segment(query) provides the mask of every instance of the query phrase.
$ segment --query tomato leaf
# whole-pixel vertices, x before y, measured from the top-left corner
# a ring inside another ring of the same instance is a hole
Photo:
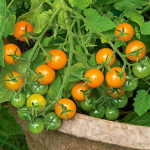
[[[150,35],[150,21],[148,22],[146,22],[141,25],[140,29],[142,34],[145,35]]]
[[[135,102],[133,104],[135,112],[140,116],[142,115],[150,109],[150,93],[149,95],[148,91],[142,90],[138,90],[137,93],[136,97],[133,99]]]
[[[96,55],[97,54],[92,54],[90,60],[89,58],[88,62],[91,67],[95,67],[97,64],[95,59]]]
[[[102,32],[110,30],[116,27],[116,25],[109,19],[100,15],[95,9],[89,8],[85,10],[84,9],[84,14],[86,17],[86,18],[93,27],[100,32]]]

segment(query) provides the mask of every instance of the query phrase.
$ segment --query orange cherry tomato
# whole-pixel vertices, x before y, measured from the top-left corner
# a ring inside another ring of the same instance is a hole
[[[106,73],[106,81],[108,85],[114,88],[118,88],[122,86],[124,86],[122,85],[126,82],[126,78],[124,77],[123,76],[120,80],[120,78],[117,74],[116,71],[120,72],[119,73],[123,70],[122,69],[121,67],[112,67],[114,68],[110,68],[112,69]],[[124,72],[123,75],[126,76],[126,72]]]
[[[55,78],[55,71],[48,66],[49,65],[43,64],[39,66],[38,66],[35,71],[36,71],[36,73],[40,74],[40,72],[43,76],[43,79],[42,80],[40,79],[36,80],[40,83],[43,84],[50,84]]]
[[[65,98],[59,100],[60,105],[64,105],[62,106],[68,110],[72,110],[74,112],[67,112],[67,118],[66,119],[69,119],[73,117],[76,113],[76,105],[75,104],[72,100]],[[58,116],[62,113],[62,110],[60,106],[56,103],[55,107],[55,111]],[[65,114],[64,112],[60,117],[61,119],[65,119]]]
[[[19,38],[18,40],[22,41],[26,41],[24,36],[21,35],[25,34],[25,29],[27,25],[27,32],[33,32],[33,26],[29,23],[25,21],[20,21],[16,23],[15,26],[15,30],[14,34],[13,34],[15,38]],[[23,36],[21,38],[18,37]],[[28,40],[31,38],[27,38]],[[33,35],[31,34],[30,34],[31,36]]]
[[[89,86],[85,85],[84,84],[83,86],[84,82],[78,82],[72,89],[71,91],[73,98],[79,101],[81,101],[85,100],[85,99],[84,95],[82,91],[88,90],[89,88]],[[87,97],[89,97],[91,93],[88,93]]]
[[[106,91],[111,97],[118,98],[124,95],[126,91],[121,87],[117,91],[119,92],[117,93],[115,90],[112,94],[110,94],[112,92],[112,90],[106,90]],[[108,89],[114,89],[113,87],[110,86],[107,83],[106,88],[108,88]],[[118,94],[118,93],[120,93]],[[120,95],[119,95],[120,94]]]
[[[135,41],[131,41],[126,47],[126,51],[125,49],[126,56],[127,55],[132,52],[137,51],[139,49],[141,49],[140,52],[141,50],[142,52],[140,54],[138,54],[138,60],[140,60],[145,56],[146,52],[146,47],[144,43],[138,40],[133,40]],[[137,56],[128,56],[128,59],[132,61],[136,61],[137,60]],[[143,51],[142,50],[141,48],[144,48]]]
[[[66,65],[67,61],[67,57],[65,53],[61,50],[57,49],[52,49],[54,50],[49,51],[48,56],[50,52],[51,56],[52,55],[51,61],[49,60],[47,61],[47,65],[48,64],[50,68],[57,70],[61,69]],[[49,57],[46,57],[46,61],[48,58]]]
[[[8,64],[14,64],[15,61],[15,65],[18,61],[16,58],[13,62],[13,58],[10,56],[7,55],[13,55],[15,52],[16,50],[16,54],[21,58],[21,51],[17,45],[13,44],[6,44],[4,47],[4,62]]]
[[[12,90],[16,91],[20,89],[24,82],[24,78],[23,77],[19,77],[18,76],[22,76],[21,75],[19,72],[13,71],[12,72],[10,73],[9,71],[9,73],[5,75],[4,80],[9,80],[10,79],[9,74],[11,76],[11,73],[12,73],[14,75],[12,76],[17,77],[19,78],[17,78],[15,79],[19,82],[8,81],[4,81],[5,86],[10,90]]]
[[[130,34],[128,35],[123,35],[123,40],[124,42],[127,41],[131,40],[134,34],[134,30],[132,26],[128,23],[120,23],[122,24],[118,25],[116,29],[117,29],[116,31],[115,29],[115,35],[117,35],[121,33],[118,31],[117,30],[120,30],[121,32],[124,28],[124,33]],[[118,38],[118,40],[122,41],[122,35],[120,35]]]
[[[92,82],[87,82],[87,84],[89,87],[96,88],[102,85],[102,84],[104,80],[104,76],[102,72],[98,69],[92,69],[88,70],[85,74],[86,77],[89,77],[89,81],[90,81]]]
[[[113,49],[112,51],[110,48],[103,48],[99,50],[96,54],[96,62],[98,63],[102,63],[106,61],[107,58],[107,62],[109,60],[113,53]],[[115,53],[110,63],[109,62],[109,66],[112,66],[114,63],[116,59],[116,56]]]

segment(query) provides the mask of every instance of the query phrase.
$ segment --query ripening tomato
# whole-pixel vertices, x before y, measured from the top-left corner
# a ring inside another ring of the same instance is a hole
[[[36,70],[37,74],[42,74],[43,75],[42,79],[38,79],[37,81],[42,84],[50,84],[55,78],[55,71],[48,66],[49,65],[43,64],[41,65],[40,65],[36,68],[35,72]]]
[[[121,87],[116,89],[117,91],[115,91],[112,94],[110,94],[114,88],[110,86],[107,83],[106,88],[111,89],[111,90],[106,90],[106,91],[111,97],[118,98],[122,96],[125,94],[125,90]],[[118,91],[118,93],[117,92]],[[118,93],[120,93],[118,94]],[[120,95],[119,95],[120,94]]]
[[[6,44],[4,47],[4,62],[8,64],[14,64],[15,61],[15,64],[19,61],[16,59],[15,58],[13,62],[13,58],[10,56],[7,55],[13,55],[15,52],[16,50],[16,55],[18,55],[18,59],[20,57],[21,59],[21,51],[17,45],[13,44],[9,43],[11,44]]]
[[[126,47],[126,50],[125,51],[126,55],[131,54],[129,53],[139,50],[137,49],[141,49],[140,52],[142,53],[138,54],[138,60],[140,60],[145,56],[146,52],[146,47],[144,43],[138,40],[133,40],[135,41],[131,41]],[[132,61],[137,61],[137,56],[133,55],[135,56],[128,56],[127,58]],[[142,49],[143,47],[143,51]]]
[[[92,82],[87,82],[87,84],[89,87],[96,88],[102,85],[102,84],[104,80],[104,76],[102,72],[98,69],[92,69],[88,70],[85,74],[86,77],[89,77],[89,81],[90,81]]]
[[[24,36],[21,35],[25,34],[25,29],[27,25],[27,32],[33,32],[33,26],[29,23],[25,21],[20,21],[16,23],[15,26],[15,32],[13,34],[15,38],[19,38],[18,40],[22,41],[26,41]],[[21,38],[18,37],[23,36]],[[27,39],[29,40],[28,36]],[[32,35],[31,33],[30,35]]]
[[[123,40],[122,40],[122,36],[121,34],[118,38],[118,40],[123,41],[125,42],[131,40],[134,34],[134,30],[132,26],[128,23],[122,23],[116,27],[115,34],[116,35],[120,34],[120,32],[119,31],[124,31],[124,33],[130,34],[128,35],[123,35]],[[120,30],[118,31],[116,30]]]
[[[99,50],[96,54],[96,62],[98,63],[102,63],[106,61],[107,60],[108,61],[112,55],[113,54],[113,50],[112,50],[109,48],[103,48]],[[109,66],[112,66],[114,63],[116,59],[116,56],[115,53],[112,59],[109,64]]]
[[[71,100],[66,98],[62,98],[64,99],[61,99],[58,101],[60,105],[64,105],[62,107],[66,108],[67,110],[71,110],[74,112],[67,112],[66,120],[67,119],[69,119],[73,117],[76,113],[76,107],[75,103]],[[65,119],[65,113],[64,113],[60,116],[59,116],[62,112],[62,110],[60,106],[56,103],[55,107],[55,111],[58,116],[62,119]]]
[[[74,99],[75,99],[79,101],[84,101],[85,99],[84,95],[82,91],[88,90],[89,88],[90,87],[86,85],[82,85],[85,83],[83,82],[79,82],[72,88],[71,93]],[[87,97],[89,97],[91,93],[88,93]]]
[[[113,67],[112,69],[111,67],[111,71],[110,69],[106,74],[106,81],[108,85],[114,88],[118,88],[122,86],[124,86],[122,85],[126,82],[126,78],[125,77],[121,77],[121,80],[120,78],[117,74],[116,71],[120,72],[119,73],[123,70],[122,69],[121,67]],[[126,76],[126,72],[124,72],[123,75]]]
[[[51,61],[49,60],[48,59],[47,63],[49,66],[51,68],[55,70],[57,70],[61,69],[66,65],[67,61],[67,57],[65,53],[61,50],[57,49],[52,49],[54,50],[49,51],[48,56],[50,52],[51,56],[52,54]],[[46,57],[46,61],[48,58],[49,57]]]
[[[14,79],[14,81],[13,80],[11,81],[4,81],[5,86],[10,90],[14,90],[15,91],[19,90],[22,85],[24,82],[24,77],[20,77],[17,76],[21,76],[21,74],[19,72],[13,71],[10,73],[10,72],[7,74],[6,75],[4,78],[4,80],[10,80],[11,78],[10,79],[11,75],[12,72],[13,77],[19,77]],[[15,81],[16,79],[17,81],[16,83]],[[10,75],[10,78],[9,76]]]

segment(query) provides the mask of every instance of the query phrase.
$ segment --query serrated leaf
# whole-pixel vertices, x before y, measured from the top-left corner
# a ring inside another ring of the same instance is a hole
[[[142,34],[145,35],[150,35],[150,21],[148,22],[146,22],[141,25],[140,29]]]
[[[30,11],[31,11],[37,7],[40,1],[41,0],[31,0],[31,4]]]
[[[89,58],[88,62],[91,67],[95,67],[97,65],[95,57],[96,57],[96,56],[95,52],[93,55],[92,53],[90,60]]]
[[[138,90],[137,93],[136,97],[134,99],[135,102],[133,104],[135,112],[140,116],[142,115],[150,109],[150,96],[148,92],[144,90]]]
[[[140,13],[140,12],[135,9],[127,8],[125,8],[125,10],[123,12],[125,16],[126,17],[135,22],[140,26],[144,23],[144,18]]]
[[[93,27],[94,28],[98,31],[101,32],[107,31],[112,29],[116,27],[116,25],[109,19],[100,15],[95,9],[89,8],[85,10],[84,9],[84,14],[86,17],[86,18]]]
[[[73,7],[77,7],[82,10],[83,10],[87,7],[90,6],[88,5],[92,3],[92,0],[68,0],[71,6]]]

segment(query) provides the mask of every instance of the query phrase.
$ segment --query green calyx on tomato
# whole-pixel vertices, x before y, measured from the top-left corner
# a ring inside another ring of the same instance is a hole
[[[125,93],[122,97],[114,99],[111,100],[112,105],[116,108],[122,108],[126,106],[128,102],[128,98]]]
[[[106,107],[105,111],[105,115],[108,120],[113,121],[111,120],[116,120],[119,116],[119,109],[117,108],[110,107]]]
[[[30,121],[28,124],[28,128],[30,132],[34,134],[38,134],[42,132],[44,128],[44,122],[41,118],[37,118],[33,121]]]
[[[34,94],[38,94],[43,95],[48,91],[48,85],[47,84],[43,84],[36,82],[36,83],[31,85],[31,89]]]
[[[54,130],[60,127],[61,123],[61,119],[57,116],[55,112],[51,112],[47,114],[46,115],[44,119],[44,123],[47,128],[47,129],[52,130]]]
[[[147,77],[150,73],[150,62],[146,61],[142,61],[144,60],[140,61],[142,63],[138,64],[140,63],[135,63],[132,68],[133,73],[136,77],[141,78]]]
[[[21,107],[25,104],[26,98],[24,94],[22,93],[21,93],[16,97],[14,94],[11,98],[11,104],[15,107]]]

